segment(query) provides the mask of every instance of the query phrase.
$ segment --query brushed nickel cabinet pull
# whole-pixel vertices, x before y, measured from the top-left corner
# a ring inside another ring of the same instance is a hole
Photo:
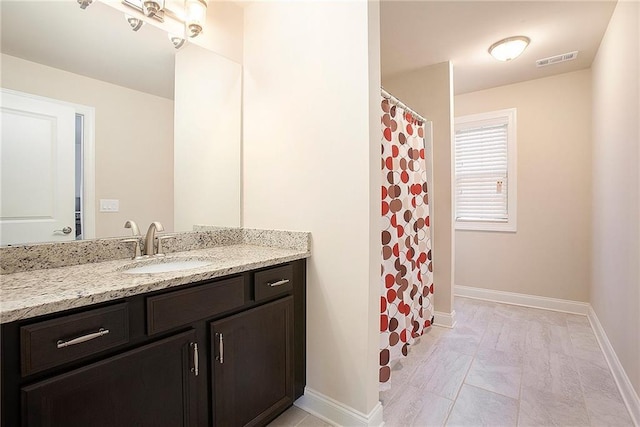
[[[284,285],[290,282],[290,280],[288,279],[282,279],[278,281],[266,283],[271,287],[275,287]]]
[[[195,377],[199,375],[199,358],[198,347],[197,343],[191,343],[191,347],[193,348],[193,361],[194,367],[190,370],[194,373]]]
[[[62,348],[78,344],[98,338],[109,333],[108,329],[101,328],[96,332],[81,336],[68,341],[58,340],[57,343],[57,348]]]
[[[224,362],[224,345],[223,334],[221,333],[219,333],[219,360],[220,364],[223,364]]]

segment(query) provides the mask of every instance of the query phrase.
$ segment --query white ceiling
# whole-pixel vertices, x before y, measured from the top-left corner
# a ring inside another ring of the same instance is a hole
[[[450,60],[453,64],[455,94],[464,93],[581,69],[589,68],[596,53],[615,6],[615,1],[452,1],[418,1],[384,0],[381,5],[381,72],[385,76]],[[495,60],[488,53],[489,46],[500,39],[523,34],[531,39],[531,44],[519,58],[506,63]],[[536,67],[535,60],[569,52],[579,50],[578,58],[573,61],[540,68]]]
[[[615,1],[545,1],[424,1],[384,0],[381,4],[381,66],[383,76],[451,60],[454,65],[454,92],[462,93],[590,67],[615,5]],[[137,32],[130,31],[121,12],[97,1],[85,10],[80,9],[75,0],[52,1],[0,0],[2,52],[29,60],[168,98],[173,98],[175,51],[162,31],[148,24]],[[531,44],[522,56],[508,63],[497,62],[486,51],[496,40],[513,35],[525,35],[531,38]],[[537,69],[534,60],[574,50],[580,50],[577,60]]]

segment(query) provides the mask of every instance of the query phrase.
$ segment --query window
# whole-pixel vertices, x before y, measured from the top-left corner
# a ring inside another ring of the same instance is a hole
[[[455,228],[461,230],[506,231],[516,232],[516,108],[455,118]]]

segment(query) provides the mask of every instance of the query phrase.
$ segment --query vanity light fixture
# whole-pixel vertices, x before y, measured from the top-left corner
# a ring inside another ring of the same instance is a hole
[[[142,0],[142,10],[145,15],[149,17],[153,17],[157,14],[164,9],[164,0]]]
[[[145,16],[156,20],[163,23],[168,19],[178,23],[183,27],[185,36],[191,38],[198,36],[203,30],[205,25],[207,12],[208,0],[186,0],[182,1],[170,0],[121,0],[123,4],[141,13]],[[170,35],[171,42],[176,45]],[[93,0],[77,0],[80,1],[95,1]]]
[[[135,32],[139,30],[144,24],[144,21],[140,19],[134,17],[130,15],[125,14],[125,18],[128,23],[133,31]]]
[[[523,36],[513,36],[501,40],[491,45],[488,51],[497,60],[506,62],[514,59],[521,55],[530,42],[530,38]]]
[[[94,2],[92,1],[94,0],[77,0],[77,1],[80,6],[80,8],[84,10],[85,9]]]
[[[176,50],[180,49],[186,42],[186,39],[183,38],[174,34],[172,34],[168,33],[168,37],[170,41],[173,45]]]
[[[186,34],[191,38],[198,36],[202,32],[206,19],[207,4],[205,0],[185,0],[186,19],[185,26]]]

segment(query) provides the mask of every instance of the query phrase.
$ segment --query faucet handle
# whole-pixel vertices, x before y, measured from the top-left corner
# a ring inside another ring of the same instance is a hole
[[[130,239],[125,239],[121,241],[124,243],[134,243],[134,257],[131,259],[138,259],[142,257],[141,253],[140,244],[140,240],[137,238],[128,238]]]
[[[124,228],[129,228],[132,230],[132,234],[135,236],[137,236],[141,235],[140,232],[139,228],[135,221],[131,220],[127,220],[124,225]]]
[[[173,236],[165,235],[163,236],[159,236],[157,237],[158,241],[157,254],[159,256],[163,256],[165,255],[164,251],[163,244],[162,242],[171,238]]]

